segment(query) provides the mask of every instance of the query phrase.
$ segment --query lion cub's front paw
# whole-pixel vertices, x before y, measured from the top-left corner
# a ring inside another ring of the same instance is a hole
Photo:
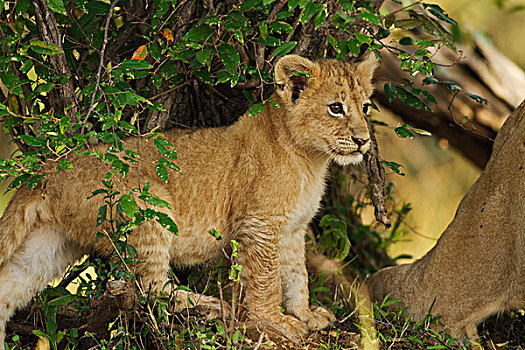
[[[305,310],[302,314],[298,315],[300,320],[306,323],[308,329],[312,331],[324,329],[333,323],[336,319],[331,311],[323,307],[318,306],[311,309]]]
[[[282,314],[281,313],[279,322],[277,322],[279,326],[283,327],[285,329],[295,335],[301,335],[299,336],[305,335],[308,331],[308,327],[305,323],[293,316],[289,315]]]

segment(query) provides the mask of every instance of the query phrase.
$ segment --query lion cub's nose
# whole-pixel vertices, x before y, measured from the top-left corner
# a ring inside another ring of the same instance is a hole
[[[366,144],[369,140],[370,139],[363,139],[355,137],[352,136],[352,140],[360,147]]]

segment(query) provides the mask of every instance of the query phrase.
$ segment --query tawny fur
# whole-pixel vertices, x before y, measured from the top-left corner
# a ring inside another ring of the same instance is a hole
[[[476,326],[492,315],[510,309],[525,306],[525,101],[508,119],[498,134],[491,158],[482,174],[460,203],[454,219],[439,239],[435,247],[422,258],[411,264],[386,268],[379,271],[366,283],[375,301],[381,302],[387,294],[392,293],[389,299],[401,299],[400,307],[405,308],[417,320],[424,318],[433,303],[432,314],[437,315],[453,336],[458,338],[467,337],[473,340],[477,338]]]
[[[273,96],[281,108],[273,108],[268,104],[259,116],[244,115],[233,125],[225,128],[203,129],[189,133],[170,131],[164,135],[174,145],[179,157],[176,162],[184,174],[170,171],[168,184],[162,183],[155,173],[155,161],[160,157],[152,143],[142,138],[140,145],[140,183],[151,183],[150,192],[171,203],[174,208],[166,211],[179,226],[179,234],[175,236],[154,223],[143,224],[129,235],[129,243],[135,247],[143,263],[137,264],[137,277],[145,290],[160,292],[167,281],[169,264],[191,265],[202,263],[219,255],[232,238],[241,243],[239,255],[249,317],[271,321],[292,332],[302,332],[326,327],[335,318],[327,309],[309,308],[304,236],[306,228],[319,207],[329,164],[333,159],[340,164],[358,163],[369,147],[369,136],[363,108],[372,93],[371,77],[378,63],[373,55],[357,64],[347,64],[330,60],[315,62],[293,55],[282,58],[275,66],[276,81],[283,87]],[[110,247],[107,239],[95,240],[97,211],[102,204],[102,196],[87,199],[93,190],[101,187],[101,181],[111,167],[93,157],[70,158],[76,170],[57,172],[49,164],[45,187],[33,190],[22,188],[15,194],[0,222],[0,345],[4,339],[6,322],[16,309],[24,305],[53,278],[60,275],[68,265],[85,254],[108,252]],[[136,167],[124,178],[116,177],[115,186],[122,193],[127,193],[138,184]],[[346,115],[334,116],[329,113],[329,105],[337,102],[343,103]],[[304,84],[297,84],[296,72],[310,73]],[[211,229],[218,229],[224,237],[219,241],[206,232]],[[136,138],[124,141],[125,149],[136,149]],[[286,315],[279,310],[281,301],[286,309]],[[360,139],[363,145],[356,144],[355,139]]]

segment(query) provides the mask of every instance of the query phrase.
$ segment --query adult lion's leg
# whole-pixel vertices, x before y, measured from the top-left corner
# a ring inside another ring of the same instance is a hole
[[[299,231],[285,233],[281,239],[280,260],[280,272],[282,277],[283,303],[287,312],[295,316],[307,324],[310,330],[318,330],[326,327],[335,320],[334,316],[328,309],[321,307],[309,308],[308,276],[305,261],[305,230],[297,230]]]
[[[279,268],[279,238],[272,225],[258,219],[253,218],[245,223],[237,236],[240,242],[239,255],[239,262],[242,267],[242,281],[246,289],[246,300],[249,318],[253,320],[266,320],[277,324],[290,332],[302,334],[306,332],[306,325],[295,317],[281,313],[280,306],[282,299],[281,278]]]

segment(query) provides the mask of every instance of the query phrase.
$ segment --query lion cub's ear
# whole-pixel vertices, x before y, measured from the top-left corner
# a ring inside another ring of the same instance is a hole
[[[367,84],[372,80],[375,69],[376,70],[380,63],[378,59],[374,53],[370,51],[355,61],[356,72],[358,75],[357,77],[361,84]]]
[[[293,103],[299,98],[300,94],[308,85],[309,76],[316,76],[320,67],[315,63],[305,58],[295,55],[288,55],[281,58],[275,65],[275,80],[277,85],[279,86],[278,93],[283,100]]]

